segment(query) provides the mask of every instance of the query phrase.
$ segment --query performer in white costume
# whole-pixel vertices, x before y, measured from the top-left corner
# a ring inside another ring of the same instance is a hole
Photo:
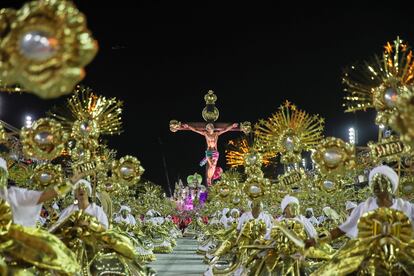
[[[54,228],[56,227],[70,215],[74,212],[82,209],[85,212],[97,218],[97,219],[107,230],[109,225],[107,216],[101,207],[94,203],[90,203],[89,198],[92,193],[92,188],[90,182],[84,179],[80,179],[82,180],[77,181],[74,188],[74,193],[76,200],[77,198],[77,203],[69,206],[65,209],[62,212],[57,223]]]
[[[319,223],[318,219],[314,216],[314,213],[313,208],[307,208],[306,211],[305,215],[308,220],[313,224],[311,225],[317,226]]]
[[[390,167],[385,165],[381,165],[371,170],[369,177],[369,185],[374,196],[359,204],[352,212],[346,221],[338,227],[332,230],[325,236],[319,238],[317,242],[329,242],[344,235],[346,235],[351,238],[356,238],[358,235],[358,229],[357,227],[359,219],[363,214],[381,207],[385,207],[401,211],[412,221],[413,221],[414,210],[413,205],[409,202],[400,198],[395,198],[394,195],[397,190],[399,182],[399,178],[396,172]],[[315,245],[317,240],[311,239],[306,242],[307,247]]]
[[[120,208],[118,215],[115,217],[114,221],[117,223],[125,223],[131,225],[136,225],[136,221],[132,214],[131,215],[131,210],[129,206],[123,205]]]
[[[8,187],[8,172],[7,163],[4,159],[0,157],[0,197],[8,202],[11,207],[13,215],[13,222],[27,227],[35,227],[36,223],[39,219],[43,203],[59,196],[63,195],[72,190],[72,185],[67,181],[57,185],[53,188],[43,192],[30,190],[13,186]],[[74,176],[71,180],[72,183],[78,180],[78,176]]]
[[[299,200],[295,197],[288,195],[286,195],[283,199],[281,203],[281,207],[284,217],[284,219],[293,219],[299,222],[303,225],[306,232],[309,237],[312,238],[317,236],[317,233],[314,227],[310,221],[304,216],[300,214],[299,213]]]
[[[352,212],[358,205],[354,202],[350,201],[347,201],[346,204],[346,211],[348,215],[349,216]]]
[[[252,210],[244,213],[243,213],[239,220],[237,227],[237,230],[240,231],[245,223],[252,219],[258,220],[262,220],[265,224],[267,229],[266,234],[270,233],[272,226],[272,217],[268,214],[266,212],[262,211],[264,205],[260,202],[256,202],[252,203],[253,202],[249,201],[249,206]]]

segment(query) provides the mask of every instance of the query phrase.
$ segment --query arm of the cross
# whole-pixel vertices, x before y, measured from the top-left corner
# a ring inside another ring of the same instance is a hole
[[[187,130],[195,131],[200,132],[204,132],[206,129],[207,122],[180,122],[175,120],[171,120],[173,121],[170,121],[170,130],[173,132]],[[226,131],[241,131],[245,133],[249,133],[251,129],[251,125],[250,122],[244,122],[237,125],[239,126],[236,127],[231,127],[235,124],[233,123],[214,123],[214,131],[219,132],[221,132],[227,129],[229,129]],[[182,126],[187,125],[193,129],[191,129]]]

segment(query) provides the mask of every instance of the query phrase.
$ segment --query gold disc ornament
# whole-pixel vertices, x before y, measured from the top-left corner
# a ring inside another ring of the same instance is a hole
[[[97,53],[98,47],[86,25],[86,18],[75,6],[71,1],[61,0],[40,0],[27,2],[20,10],[8,9],[0,9],[0,80],[8,85],[20,84],[25,91],[29,91],[44,99],[55,98],[72,92],[76,84],[84,78],[85,74],[83,67],[90,63]]]
[[[26,156],[30,158],[34,158],[42,160],[51,160],[61,155],[62,151],[64,150],[66,141],[68,137],[67,133],[64,132],[60,124],[56,121],[52,119],[48,118],[41,118],[33,123],[32,127],[23,127],[21,133],[21,141],[23,145],[23,152]]]

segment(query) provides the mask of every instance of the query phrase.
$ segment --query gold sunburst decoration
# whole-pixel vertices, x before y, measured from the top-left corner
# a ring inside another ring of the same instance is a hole
[[[251,155],[251,153],[256,153],[256,152],[260,153],[260,165],[268,166],[272,161],[271,159],[276,156],[276,153],[270,152],[264,152],[262,147],[260,143],[257,139],[253,142],[253,145],[250,145],[247,138],[239,138],[241,139],[230,140],[228,144],[228,148],[226,151],[226,158],[227,164],[232,168],[248,165],[246,162],[249,162],[250,159],[256,157],[255,155]]]
[[[405,244],[409,243],[412,239],[413,231],[410,220],[403,212],[389,208],[382,207],[372,211],[368,212],[363,215],[360,219],[358,225],[358,238],[372,238],[374,235],[383,239],[381,246],[386,243],[392,241],[389,237],[392,237]]]
[[[354,147],[350,144],[346,143],[342,140],[338,138],[332,137],[328,137],[321,142],[315,149],[312,154],[312,158],[315,162],[317,168],[322,175],[335,177],[336,176],[340,176],[347,172],[348,172],[355,168],[356,165],[355,160],[355,151]]]
[[[382,57],[375,56],[372,62],[366,62],[360,66],[355,65],[346,70],[342,79],[345,86],[344,90],[346,93],[344,107],[346,108],[345,112],[354,112],[360,110],[364,111],[371,108],[377,109],[378,113],[376,119],[377,124],[389,125],[390,117],[395,109],[398,97],[408,92],[406,86],[412,84],[414,80],[414,62],[412,50],[404,41],[398,37],[392,43],[388,42],[384,47]]]
[[[88,142],[97,140],[102,135],[109,135],[120,134],[122,131],[122,120],[121,116],[123,103],[115,98],[108,98],[98,95],[90,88],[78,86],[73,94],[68,100],[66,106],[70,113],[68,117],[64,112],[64,110],[59,110],[50,113],[51,116],[61,121],[64,126],[71,129],[72,135],[75,139]]]
[[[71,1],[59,0],[39,0],[27,2],[20,10],[8,9],[0,9],[0,79],[7,84],[20,84],[24,89],[42,98],[54,98],[71,92],[76,84],[85,77],[85,73],[83,67],[90,63],[97,53],[98,47],[96,42],[87,28],[85,16],[79,11]]]
[[[41,118],[33,123],[32,127],[23,127],[21,131],[21,140],[23,147],[23,152],[27,157],[40,159],[43,160],[51,160],[59,156],[65,148],[65,144],[68,138],[68,134],[64,131],[60,123],[53,119],[47,118]]]
[[[256,136],[263,144],[264,150],[270,152],[279,152],[282,156],[281,160],[284,164],[301,162],[301,157],[300,155],[303,150],[309,150],[316,146],[323,138],[324,119],[317,115],[311,115],[304,111],[299,109],[293,104],[287,101],[279,108],[279,110],[266,120],[260,120],[258,124],[256,124],[255,131]]]

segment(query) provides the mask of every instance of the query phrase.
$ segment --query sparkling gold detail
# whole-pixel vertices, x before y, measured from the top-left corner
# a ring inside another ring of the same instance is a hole
[[[55,98],[70,93],[78,82],[83,79],[85,75],[83,67],[90,63],[97,53],[97,43],[92,37],[86,26],[85,16],[78,10],[72,2],[60,0],[29,1],[20,10],[2,9],[0,13],[0,79],[8,85],[19,84],[26,90],[42,98]]]

